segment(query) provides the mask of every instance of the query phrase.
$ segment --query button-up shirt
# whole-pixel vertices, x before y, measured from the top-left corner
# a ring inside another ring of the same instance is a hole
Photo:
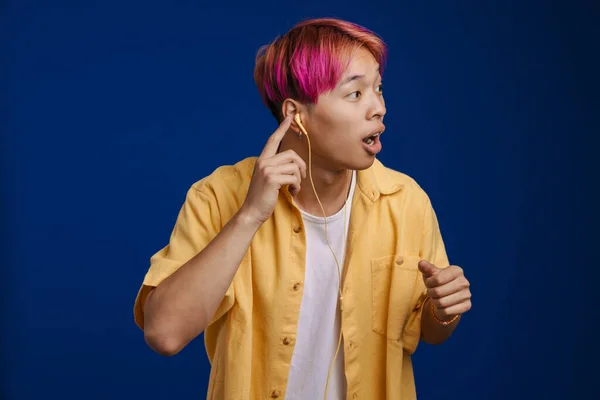
[[[416,399],[416,393],[411,358],[420,340],[422,307],[427,292],[417,265],[421,259],[427,260],[441,268],[449,265],[435,212],[425,191],[409,176],[384,166],[378,159],[370,168],[357,172],[357,185],[352,201],[347,248],[342,279],[341,325],[348,399]],[[302,216],[287,190],[281,190],[273,214],[258,230],[210,324],[204,332],[205,345],[211,365],[207,400],[284,398],[303,292],[306,246]],[[205,247],[241,207],[246,197],[256,158],[251,156],[233,165],[222,166],[190,187],[167,245],[150,258],[150,265],[137,296],[134,308],[135,322],[143,329],[143,307],[147,293]]]

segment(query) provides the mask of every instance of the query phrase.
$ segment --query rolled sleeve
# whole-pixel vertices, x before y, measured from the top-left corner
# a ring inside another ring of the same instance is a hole
[[[429,261],[439,268],[449,267],[449,263],[444,243],[436,214],[429,200],[425,210],[424,219],[424,229],[419,256],[423,260]],[[423,281],[423,276],[419,270],[413,295],[413,302],[415,305],[406,325],[403,334],[403,341],[405,350],[410,354],[415,352],[421,337],[421,324],[423,305],[427,297],[427,289]]]
[[[188,190],[185,201],[180,210],[168,244],[150,258],[150,267],[146,273],[134,303],[134,321],[142,330],[144,326],[144,306],[146,298],[149,292],[177,270],[184,264],[205,248],[214,238],[221,229],[221,220],[217,203],[213,198],[196,187],[192,187]],[[214,320],[226,313],[233,306],[234,293],[233,282],[229,288],[215,315]]]

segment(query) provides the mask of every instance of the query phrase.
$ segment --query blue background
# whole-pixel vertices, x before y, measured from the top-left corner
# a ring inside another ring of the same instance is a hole
[[[276,124],[261,102],[253,81],[254,56],[258,47],[307,17],[336,16],[362,24],[378,32],[389,45],[390,57],[384,80],[388,112],[381,161],[414,177],[430,195],[436,208],[451,261],[462,266],[472,284],[473,307],[452,338],[441,346],[420,345],[414,358],[419,399],[564,399],[587,394],[596,379],[598,350],[591,326],[596,316],[597,234],[593,234],[597,216],[592,190],[597,152],[592,144],[600,131],[598,114],[600,14],[597,2],[502,1],[409,1],[397,3],[343,0],[326,2],[217,2],[168,1],[3,2],[0,19],[1,62],[2,291],[2,399],[35,399],[57,394],[62,399],[200,399],[206,396],[209,367],[201,337],[173,358],[163,358],[146,347],[141,330],[133,322],[132,305],[152,254],[166,244],[188,186],[219,167],[259,153]]]

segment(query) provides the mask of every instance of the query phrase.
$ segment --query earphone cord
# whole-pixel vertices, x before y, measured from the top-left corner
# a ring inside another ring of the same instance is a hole
[[[309,163],[309,176],[314,193],[322,210],[325,222],[325,238],[328,246],[332,253],[337,265],[339,279],[338,282],[338,287],[340,306],[340,313],[343,309],[343,298],[341,284],[342,277],[340,265],[336,255],[329,242],[328,237],[327,217],[323,206],[317,194],[312,177],[312,163],[310,139],[307,132],[302,125],[298,123],[299,127],[307,138],[309,153],[308,151]],[[325,387],[324,400],[326,400],[330,378],[339,352],[342,340],[342,330],[340,325],[340,332],[337,346],[333,361],[330,367]],[[345,252],[346,240],[346,208],[347,198],[344,207],[344,250]]]

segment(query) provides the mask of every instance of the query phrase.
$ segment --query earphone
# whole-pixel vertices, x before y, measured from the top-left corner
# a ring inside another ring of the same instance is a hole
[[[323,206],[316,191],[312,177],[312,161],[311,156],[312,154],[310,140],[309,136],[300,119],[300,113],[295,113],[294,120],[303,134],[306,136],[308,144],[308,158],[309,176],[314,193],[322,210],[325,221],[325,240],[334,257],[337,266],[339,278],[338,283],[338,287],[340,306],[340,311],[343,311],[343,299],[341,283],[342,283],[342,276],[340,264],[329,242],[328,237],[327,217]],[[340,332],[336,351],[331,365],[329,371],[325,387],[324,400],[326,400],[329,382],[340,348],[342,339],[342,329],[340,325]],[[344,251],[345,253],[346,239],[346,202],[344,205]]]
[[[308,138],[308,134],[301,121],[299,112],[298,114],[297,112],[294,117],[294,120],[303,134]],[[310,156],[310,147],[309,149],[309,158]]]

